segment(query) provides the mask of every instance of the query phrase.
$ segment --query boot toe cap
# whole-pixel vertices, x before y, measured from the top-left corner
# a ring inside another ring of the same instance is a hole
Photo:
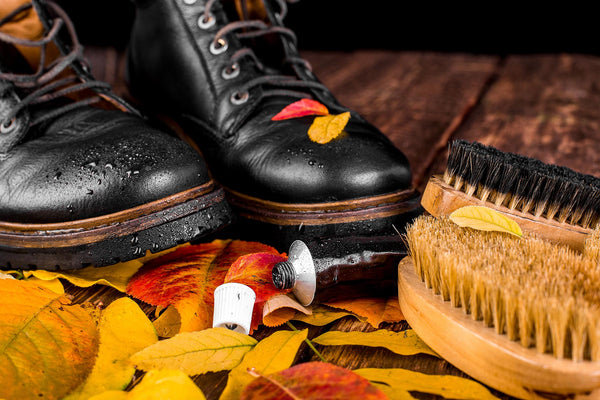
[[[35,223],[62,222],[90,218],[118,212],[167,197],[211,181],[206,166],[198,153],[181,141],[150,127],[139,118],[120,113],[93,111],[86,115],[77,116],[49,127],[43,136],[19,145],[6,161],[0,163],[0,219],[5,221]]]
[[[311,118],[302,119],[281,123],[276,131],[267,132],[261,140],[246,144],[237,161],[243,167],[230,169],[236,171],[236,176],[227,176],[224,184],[249,195],[267,200],[288,203],[311,203],[341,201],[380,195],[410,188],[412,179],[409,164],[404,154],[377,130],[368,124],[350,123],[339,137],[325,144],[318,144],[309,139],[307,133]]]

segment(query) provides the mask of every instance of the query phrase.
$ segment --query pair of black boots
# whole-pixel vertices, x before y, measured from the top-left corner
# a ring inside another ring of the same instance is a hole
[[[334,115],[347,111],[313,75],[308,64],[298,56],[295,34],[283,26],[286,9],[284,0],[139,0],[128,53],[127,79],[132,93],[153,115],[163,115],[172,129],[162,130],[143,119],[135,109],[91,75],[71,23],[63,11],[51,1],[35,0],[3,16],[0,22],[0,268],[74,269],[89,265],[102,266],[133,259],[211,234],[232,222],[235,214],[246,237],[278,245],[299,238],[386,234],[403,225],[418,205],[406,157],[380,132],[353,111],[342,135],[324,145],[311,141],[307,134],[314,115],[273,122],[272,117],[291,103],[304,98],[318,100]],[[12,29],[27,23],[41,26],[35,39],[12,34]]]

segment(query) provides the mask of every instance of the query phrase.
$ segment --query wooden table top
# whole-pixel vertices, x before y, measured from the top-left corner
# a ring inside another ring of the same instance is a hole
[[[600,57],[577,54],[510,55],[506,56],[424,52],[399,52],[379,50],[362,50],[351,52],[303,52],[318,77],[327,85],[343,104],[358,111],[378,127],[407,155],[412,167],[415,185],[422,190],[430,175],[441,172],[445,166],[447,145],[451,139],[461,138],[494,146],[504,151],[523,154],[546,162],[567,166],[580,172],[600,175]],[[401,356],[384,349],[355,346],[317,347],[327,361],[350,369],[371,367],[400,368],[435,374],[465,375],[446,361],[430,356]],[[123,77],[124,61],[122,55],[113,49],[90,48],[86,50],[96,77],[113,84],[116,93],[126,93]],[[217,399],[226,384],[227,371],[194,377],[208,399]],[[87,289],[68,287],[76,302],[88,300],[109,302],[120,293],[108,288],[97,286]],[[309,339],[327,330],[354,331],[371,331],[370,326],[353,318],[345,318],[322,328],[310,328]],[[299,352],[297,363],[318,359],[309,349]],[[407,323],[385,324],[386,329],[399,330],[407,329]],[[262,327],[255,336],[262,339],[272,331]],[[495,391],[500,398],[510,398]]]

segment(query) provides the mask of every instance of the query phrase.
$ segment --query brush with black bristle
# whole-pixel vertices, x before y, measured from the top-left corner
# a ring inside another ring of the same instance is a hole
[[[458,226],[445,217],[420,216],[408,226],[406,236],[410,256],[400,262],[398,291],[400,306],[407,321],[419,336],[438,354],[472,377],[507,394],[524,399],[600,399],[600,231],[596,230],[589,234],[582,254],[565,245],[554,244],[528,232],[521,238],[496,232],[484,232]]]
[[[442,176],[434,176],[430,179],[422,197],[422,206],[433,216],[449,215],[456,209],[469,205],[481,205],[493,208],[515,219],[524,231],[536,232],[539,236],[555,242],[564,243],[576,249],[581,250],[586,237],[600,223],[600,179],[593,176],[579,173],[568,168],[550,164],[546,164],[539,160],[511,153],[505,153],[495,148],[462,140],[451,142],[446,170]]]

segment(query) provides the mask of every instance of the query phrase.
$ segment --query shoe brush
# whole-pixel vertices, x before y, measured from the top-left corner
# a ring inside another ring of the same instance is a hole
[[[536,232],[540,237],[556,242],[564,243],[578,250],[582,250],[585,239],[600,221],[600,179],[592,176],[578,173],[568,168],[544,163],[535,159],[515,154],[507,153],[485,145],[458,140],[451,143],[446,170],[443,174],[431,177],[424,191],[421,202],[424,209],[434,216],[448,215],[457,209],[469,205],[482,205],[492,208],[507,215],[516,221],[524,231]]]
[[[522,238],[496,232],[486,232],[460,227],[445,217],[420,216],[407,227],[406,239],[410,255],[400,262],[398,287],[400,306],[409,324],[428,345],[445,359],[475,379],[506,394],[524,399],[555,398],[559,395],[580,399],[600,398],[600,376],[600,234],[596,230],[589,236],[582,254],[567,246],[555,244],[526,232]]]

